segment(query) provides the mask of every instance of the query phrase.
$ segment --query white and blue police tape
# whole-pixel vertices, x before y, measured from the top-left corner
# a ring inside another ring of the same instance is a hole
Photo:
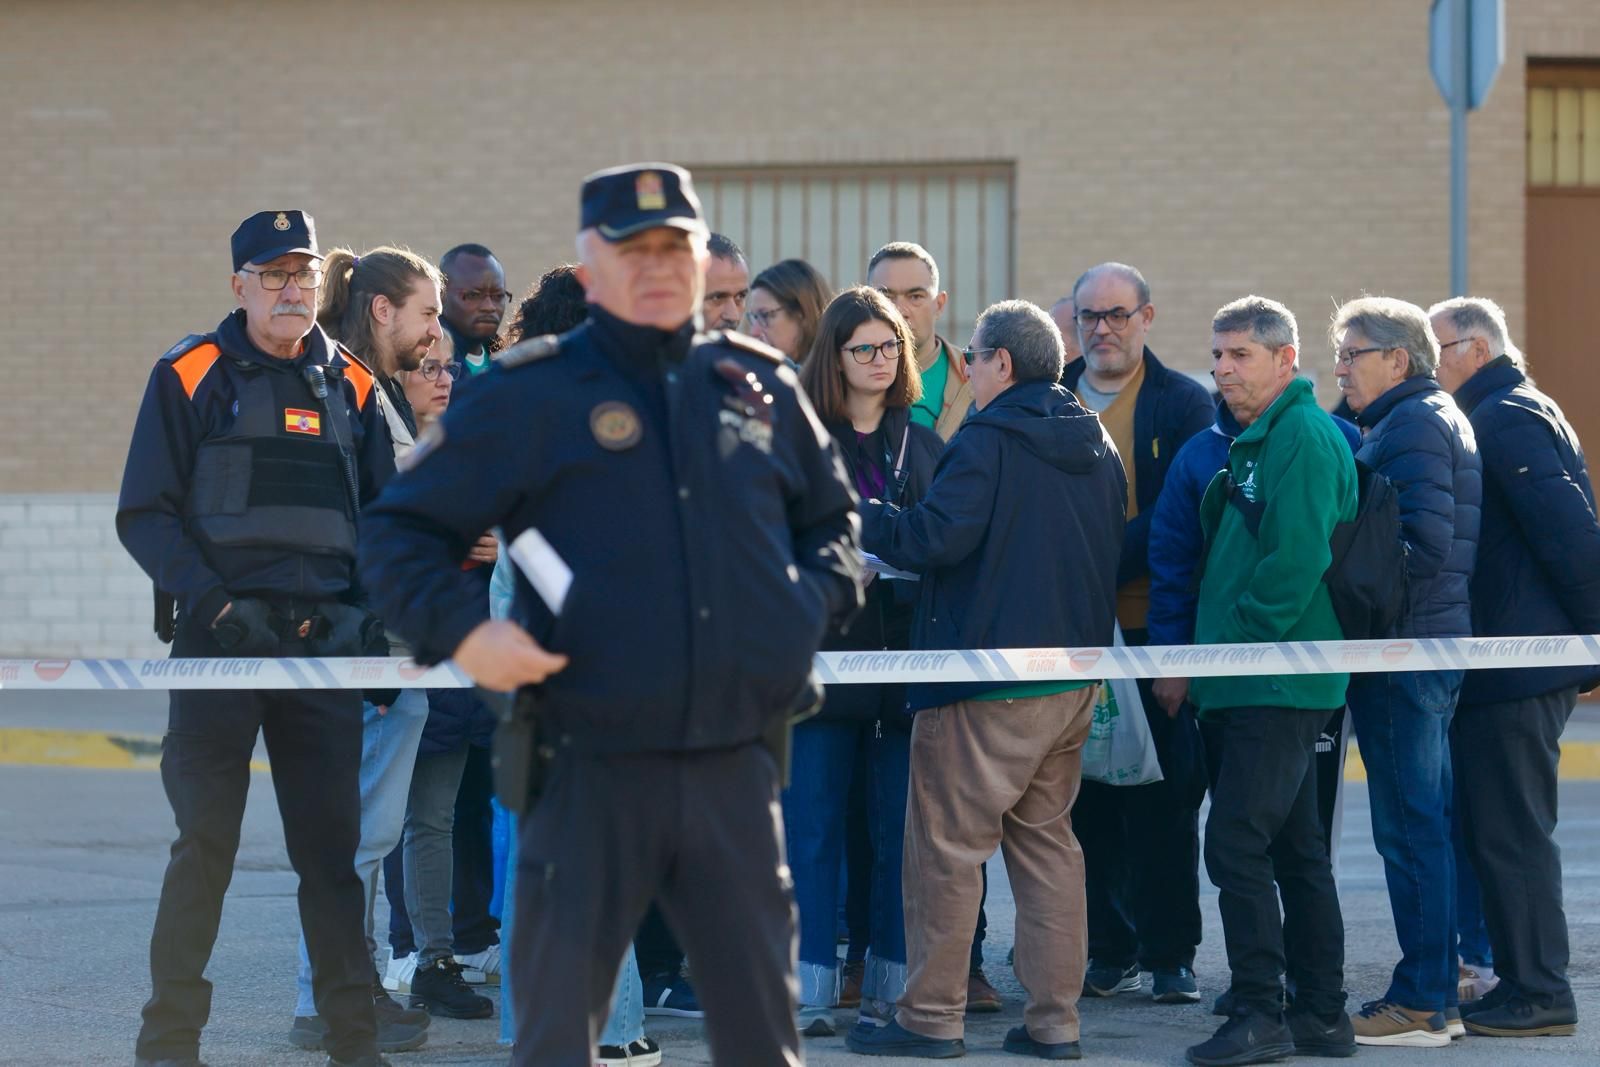
[[[1600,665],[1600,635],[1293,642],[1251,644],[966,650],[825,652],[816,656],[817,673],[828,684],[1018,682],[1097,680],[1122,678],[1213,677]],[[0,690],[237,690],[469,688],[472,680],[451,661],[429,668],[398,658],[268,658],[260,659],[0,659]]]

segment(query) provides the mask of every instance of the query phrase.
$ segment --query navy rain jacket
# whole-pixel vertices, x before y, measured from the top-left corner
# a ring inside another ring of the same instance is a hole
[[[1117,567],[1123,541],[1127,481],[1119,457],[1097,417],[1060,384],[1030,380],[1011,387],[966,421],[947,445],[926,496],[913,508],[863,505],[863,546],[894,566],[923,575],[911,645],[919,649],[969,649],[1111,645],[1114,637]],[[908,706],[911,711],[946,705],[997,687],[991,682],[909,685]]]

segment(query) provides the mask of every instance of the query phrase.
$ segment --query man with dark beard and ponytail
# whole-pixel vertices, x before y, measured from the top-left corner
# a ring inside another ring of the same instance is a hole
[[[115,518],[119,539],[156,585],[156,629],[178,658],[348,656],[361,655],[380,629],[361,605],[354,573],[357,515],[393,472],[392,451],[377,421],[371,374],[339,352],[314,319],[324,272],[311,217],[301,211],[266,211],[244,220],[232,237],[233,290],[238,306],[213,332],[186,337],[160,358],[152,373],[134,428]],[[289,858],[299,878],[300,914],[314,974],[306,1000],[325,1021],[329,1065],[378,1065],[371,962],[361,948],[362,889],[354,864],[359,835],[360,701],[344,690],[228,691],[174,690],[162,751],[161,778],[179,830],[163,883],[151,941],[152,996],[145,1006],[134,1062],[145,1067],[196,1067],[212,989],[205,977],[234,865],[257,735],[264,735]],[[408,1048],[423,1043],[421,1028],[411,1028]]]
[[[335,249],[326,256],[317,320],[344,350],[371,370],[375,383],[374,396],[395,461],[403,460],[418,433],[415,418],[397,373],[416,370],[441,337],[441,275],[427,260],[401,248],[379,247],[358,256],[346,249]],[[416,755],[429,710],[423,689],[404,689],[365,693],[360,766],[360,842],[353,862],[365,892],[364,924],[371,995],[378,1009],[380,1049],[400,1051],[413,1032],[427,1027],[428,1013],[480,1018],[491,1013],[493,1004],[469,991],[449,959],[412,982],[413,1006],[428,1012],[406,1011],[384,991],[376,965],[373,917],[377,871],[383,859],[400,840]],[[308,996],[311,968],[302,950],[297,1004],[289,1038],[298,1048],[320,1048],[327,1028]],[[403,655],[409,650],[392,644],[390,652]]]

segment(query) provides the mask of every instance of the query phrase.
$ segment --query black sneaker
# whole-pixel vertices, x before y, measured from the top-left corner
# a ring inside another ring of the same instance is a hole
[[[664,972],[642,978],[644,1010],[645,1015],[701,1019],[704,1015],[691,984],[677,972]]]
[[[662,1052],[659,1045],[650,1037],[644,1037],[625,1046],[599,1045],[594,1067],[658,1067],[662,1062]]]
[[[1086,973],[1082,995],[1093,997],[1111,997],[1122,992],[1139,990],[1142,986],[1142,977],[1139,964],[1135,962],[1126,966],[1090,961]]]
[[[1174,1004],[1195,1003],[1200,1000],[1196,976],[1191,968],[1182,965],[1174,968],[1161,968],[1153,971],[1153,1002],[1163,1004]]]
[[[410,998],[413,1007],[424,1009],[431,1014],[464,1019],[488,1018],[494,1014],[493,1000],[473,992],[461,976],[463,967],[446,956],[419,966],[412,981]]]
[[[406,1008],[399,1004],[383,986],[380,978],[375,973],[373,981],[373,991],[374,1007],[380,1031],[385,1022],[417,1027],[425,1029],[431,1024],[431,1017],[426,1011]],[[384,1049],[380,1040],[380,1051],[403,1051],[395,1049]]]
[[[1077,1060],[1083,1057],[1080,1045],[1078,1041],[1049,1043],[1037,1041],[1031,1036],[1024,1025],[1009,1030],[1002,1045],[1005,1052],[1049,1060]]]
[[[1358,1050],[1350,1017],[1343,1011],[1335,1012],[1330,1020],[1308,1011],[1291,1011],[1286,1017],[1293,1038],[1295,1055],[1330,1058],[1343,1058],[1355,1055]]]
[[[421,1024],[385,1019],[381,1013],[377,1020],[376,1046],[380,1052],[403,1052],[418,1048],[427,1041],[427,1022]],[[328,1028],[320,1016],[301,1017],[295,1016],[288,1037],[291,1044],[308,1051],[324,1050]],[[425,1012],[417,1012],[400,1009],[405,1015],[427,1017]]]
[[[1282,1014],[1267,1014],[1254,1011],[1228,1018],[1210,1039],[1187,1050],[1186,1059],[1199,1067],[1240,1067],[1244,1065],[1276,1062],[1294,1053],[1295,1045],[1292,1033]]]
[[[1569,1036],[1575,1034],[1577,1018],[1575,1003],[1570,994],[1562,998],[1551,998],[1551,1003],[1543,1004],[1521,993],[1509,995],[1501,1004],[1463,1016],[1468,1033],[1496,1037]]]

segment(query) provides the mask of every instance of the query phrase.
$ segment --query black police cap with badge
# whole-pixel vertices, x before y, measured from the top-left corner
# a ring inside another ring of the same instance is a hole
[[[687,170],[669,163],[639,163],[610,168],[593,173],[583,181],[579,230],[594,229],[607,241],[615,242],[654,227],[669,227],[703,234],[707,232],[700,203]]]
[[[248,264],[260,264],[290,253],[303,253],[320,259],[312,216],[302,211],[260,211],[242,222],[232,236],[233,265],[236,272]]]

